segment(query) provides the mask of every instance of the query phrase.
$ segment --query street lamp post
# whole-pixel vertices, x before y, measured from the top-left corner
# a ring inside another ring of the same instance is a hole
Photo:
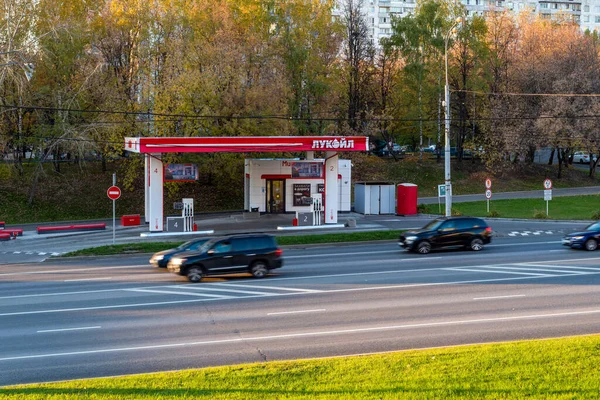
[[[445,60],[445,151],[444,155],[445,167],[445,216],[451,216],[452,202],[452,192],[451,177],[450,160],[451,156],[450,137],[450,120],[451,116],[450,103],[450,93],[448,79],[448,43],[450,36],[456,32],[455,27],[462,22],[462,18],[458,17],[444,38],[445,42],[444,54]]]

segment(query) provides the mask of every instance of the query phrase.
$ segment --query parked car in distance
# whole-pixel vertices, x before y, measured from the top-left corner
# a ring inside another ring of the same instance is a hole
[[[590,163],[590,157],[589,153],[581,151],[578,151],[573,154],[573,163],[588,164]],[[593,155],[593,160],[596,161],[596,157],[597,156]]]
[[[422,228],[418,230],[408,231],[401,234],[399,240],[399,246],[410,251],[415,251],[422,254],[427,254],[433,249],[453,247],[462,247],[476,251],[483,249],[484,245],[490,243],[492,239],[492,229],[485,221],[479,218],[471,217],[441,217],[431,221]]]
[[[184,252],[195,251],[199,250],[201,246],[211,239],[211,237],[205,237],[192,240],[184,243],[174,248],[158,252],[152,255],[149,261],[154,267],[163,268],[167,268],[168,263],[172,257],[176,255]]]
[[[170,272],[185,276],[192,282],[200,282],[204,276],[245,273],[250,273],[256,278],[263,278],[273,269],[283,267],[282,251],[276,242],[275,237],[265,234],[244,234],[220,237],[209,240],[197,251],[180,253],[173,257],[169,262],[167,267]]]
[[[570,233],[565,235],[562,240],[562,244],[571,248],[583,248],[590,251],[593,251],[597,249],[600,242],[600,221],[588,225],[583,231]]]

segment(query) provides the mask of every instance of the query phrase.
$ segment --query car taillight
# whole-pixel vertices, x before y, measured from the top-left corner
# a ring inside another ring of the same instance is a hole
[[[282,255],[282,249],[278,249],[275,251],[275,255],[279,257],[280,256]]]
[[[487,233],[492,233],[492,228],[490,227],[486,227],[485,230]]]

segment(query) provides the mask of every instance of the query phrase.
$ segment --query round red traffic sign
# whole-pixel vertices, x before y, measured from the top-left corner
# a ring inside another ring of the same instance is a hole
[[[491,179],[489,178],[488,177],[485,181],[485,185],[486,189],[491,189],[492,183]]]
[[[120,198],[121,194],[121,191],[119,187],[115,186],[112,186],[108,188],[107,193],[108,197],[112,200],[116,200]]]
[[[488,189],[487,191],[486,189],[485,195],[486,199],[491,199],[492,195],[492,191]]]
[[[544,188],[547,190],[552,189],[552,181],[549,179],[545,179],[544,182]]]

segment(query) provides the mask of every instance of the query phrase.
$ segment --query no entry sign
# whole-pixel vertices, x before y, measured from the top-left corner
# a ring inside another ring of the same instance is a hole
[[[119,187],[115,186],[108,187],[107,194],[110,200],[116,200],[120,198],[121,194],[121,191]]]

